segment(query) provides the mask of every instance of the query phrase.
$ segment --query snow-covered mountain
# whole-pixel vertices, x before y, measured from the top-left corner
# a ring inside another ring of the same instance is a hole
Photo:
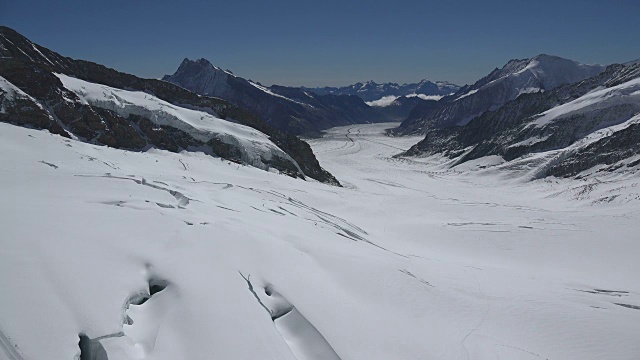
[[[603,72],[596,76],[577,83],[561,86],[546,92],[539,92],[521,96],[493,112],[487,112],[463,126],[431,130],[422,141],[410,149],[405,155],[424,155],[443,154],[455,160],[454,164],[459,164],[489,156],[499,156],[508,162],[505,166],[526,168],[532,178],[551,176],[585,176],[585,171],[608,171],[635,168],[640,162],[640,64],[634,63],[628,65],[611,65]]]
[[[437,108],[425,110],[416,108],[402,123],[394,132],[398,134],[423,134],[432,129],[465,125],[475,118],[488,111],[495,111],[507,102],[515,99],[523,94],[547,91],[551,90],[561,85],[575,83],[594,76],[603,71],[606,66],[598,65],[587,65],[559,57],[542,54],[529,59],[517,60],[511,60],[500,69],[496,69],[489,74],[472,85],[465,86],[453,95],[443,98]]]
[[[341,95],[356,95],[360,97],[368,103],[380,106],[388,105],[396,98],[403,96],[418,96],[426,100],[433,100],[457,92],[460,88],[459,86],[445,81],[438,81],[434,82],[424,79],[417,83],[406,83],[401,85],[396,83],[377,83],[371,80],[364,83],[357,83],[352,85],[341,87],[331,87],[303,88],[306,90],[322,95],[328,94]],[[386,97],[387,101],[380,101]]]
[[[116,71],[94,63],[67,58],[33,43],[12,29],[0,26],[0,121],[46,130],[66,137],[128,150],[146,150],[152,147],[174,151],[190,150],[199,151],[266,170],[276,170],[294,177],[309,177],[325,182],[338,184],[334,177],[321,168],[308,145],[294,136],[282,132],[266,124],[255,115],[220,99],[201,96],[164,81],[143,79]]]
[[[356,96],[342,95],[319,95],[303,89],[276,85],[267,87],[253,81],[245,79],[211,64],[207,59],[194,60],[184,59],[174,74],[165,76],[163,80],[176,84],[201,95],[217,97],[249,110],[257,114],[269,124],[277,128],[293,134],[301,134],[315,136],[319,135],[321,130],[336,126],[357,123],[367,123],[379,121],[390,121],[384,115],[366,104],[363,100]]]

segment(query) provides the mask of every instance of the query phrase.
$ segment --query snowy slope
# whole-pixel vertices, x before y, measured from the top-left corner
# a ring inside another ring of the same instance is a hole
[[[539,127],[545,126],[553,122],[576,114],[592,112],[597,110],[611,108],[626,104],[636,104],[640,105],[640,77],[610,88],[597,89],[573,101],[557,106],[538,115],[530,124]]]
[[[0,76],[0,114],[6,113],[6,109],[11,105],[15,104],[16,99],[20,99],[27,100],[34,103],[38,107],[43,108],[37,101],[4,78]]]
[[[0,185],[10,199],[0,218],[0,359],[74,359],[82,348],[106,353],[109,359],[514,359],[636,359],[640,351],[640,287],[636,279],[640,204],[637,176],[606,174],[591,182],[503,180],[506,169],[495,169],[496,160],[487,159],[481,168],[450,170],[436,161],[391,158],[417,139],[384,137],[388,124],[354,126],[332,129],[325,138],[311,141],[321,161],[344,181],[345,189],[302,181],[211,158],[196,152],[173,153],[164,151],[132,152],[92,145],[33,130],[0,123]],[[600,203],[599,198],[616,194],[616,201]]]
[[[5,101],[9,102],[13,102],[16,96],[24,98],[28,98],[28,95],[2,77],[0,77],[0,92],[2,92],[3,98],[3,102]],[[4,105],[1,106],[0,112],[4,113],[5,111]]]
[[[61,74],[56,74],[66,88],[76,94],[84,104],[90,105],[114,111],[125,118],[132,114],[148,118],[156,124],[170,126],[181,130],[189,134],[195,139],[206,142],[214,138],[221,141],[238,147],[243,154],[243,160],[255,166],[266,168],[265,159],[270,160],[274,154],[280,157],[293,161],[289,156],[272,143],[266,135],[252,128],[220,119],[203,111],[198,111],[176,106],[149,94],[139,91],[130,91],[113,88],[105,85],[91,83]]]

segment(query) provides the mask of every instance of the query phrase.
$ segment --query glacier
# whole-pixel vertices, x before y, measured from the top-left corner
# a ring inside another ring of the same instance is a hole
[[[417,142],[419,137],[386,137],[383,131],[392,124],[356,125],[332,129],[322,138],[309,141],[322,164],[342,181],[343,188],[292,178],[217,159],[195,151],[176,153],[155,149],[133,152],[89,144],[41,131],[0,123],[0,183],[6,198],[0,218],[0,359],[77,359],[91,355],[121,359],[515,359],[636,359],[640,351],[640,284],[635,277],[640,271],[638,233],[640,221],[640,179],[625,173],[609,172],[581,180],[547,178],[533,181],[505,167],[498,157],[482,158],[453,168],[438,156],[422,158],[392,157]],[[126,96],[149,96],[109,91],[105,95],[70,85],[88,103],[109,98],[109,106],[117,112],[115,97],[126,107]]]

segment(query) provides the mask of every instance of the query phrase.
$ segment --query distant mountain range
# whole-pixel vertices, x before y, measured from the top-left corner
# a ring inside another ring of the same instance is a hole
[[[320,181],[338,185],[337,180],[320,166],[308,144],[294,136],[268,125],[251,112],[220,99],[202,96],[165,81],[141,78],[119,72],[91,62],[67,58],[34,43],[10,28],[0,26],[0,121],[38,129],[44,129],[64,137],[73,137],[90,143],[130,150],[145,150],[152,147],[176,152],[184,150],[202,151],[225,159],[267,170],[274,169],[294,177],[310,177]]]
[[[454,94],[443,98],[436,107],[424,106],[417,106],[394,132],[396,134],[408,134],[425,133],[431,129],[465,125],[475,118],[488,111],[495,111],[507,102],[515,99],[523,94],[548,91],[561,85],[578,82],[596,75],[604,70],[606,66],[598,65],[584,65],[568,59],[543,54],[529,59],[511,60],[500,69],[496,68],[489,74],[472,85],[468,85],[461,88]]]
[[[379,105],[388,105],[396,98],[403,96],[418,96],[424,99],[438,99],[441,97],[455,93],[460,89],[460,86],[443,81],[432,82],[428,80],[423,80],[417,83],[404,84],[400,85],[396,83],[383,83],[379,84],[373,81],[368,81],[365,83],[357,83],[352,85],[341,87],[325,87],[309,88],[303,87],[303,89],[309,91],[322,95],[330,94],[337,95],[354,95],[358,96],[367,102],[372,103],[380,100],[386,97],[387,101],[380,102]]]
[[[215,66],[205,59],[194,60],[184,59],[174,74],[164,76],[163,80],[173,83],[198,94],[220,98],[246,109],[258,115],[270,125],[274,127],[292,134],[301,135],[317,136],[325,129],[337,126],[359,123],[366,123],[384,121],[389,121],[388,114],[377,109],[369,106],[359,97],[354,95],[319,95],[313,92],[299,88],[274,85],[267,87],[260,84],[235,75],[231,72]],[[407,114],[411,109],[397,109],[402,112]],[[395,120],[401,120],[399,116],[395,116]]]

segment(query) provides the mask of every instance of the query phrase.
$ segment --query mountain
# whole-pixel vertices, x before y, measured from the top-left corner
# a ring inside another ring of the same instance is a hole
[[[628,65],[612,65],[600,74],[577,83],[564,85],[549,91],[524,94],[507,103],[495,111],[488,111],[464,125],[430,130],[424,139],[402,155],[409,156],[423,156],[442,154],[454,160],[453,166],[489,156],[499,156],[507,162],[504,166],[529,172],[532,179],[549,176],[568,177],[578,176],[586,170],[603,171],[630,168],[640,163],[640,82],[640,63],[632,63]]]
[[[397,97],[391,96],[391,99],[383,98],[386,102],[384,105],[374,106],[377,112],[385,119],[390,122],[400,122],[407,118],[408,115],[417,107],[431,107],[436,106],[438,100],[432,99],[425,99],[419,96],[403,96]]]
[[[221,98],[235,105],[257,114],[271,126],[289,133],[299,135],[318,136],[323,129],[356,123],[367,123],[387,120],[376,109],[369,106],[359,97],[352,95],[319,95],[303,89],[276,85],[268,87],[235,75],[231,72],[215,66],[205,59],[194,60],[184,59],[174,74],[164,76],[163,80],[180,86],[201,95]]]
[[[596,75],[606,68],[601,65],[585,65],[564,58],[542,54],[529,59],[517,60],[511,60],[500,69],[496,68],[489,74],[472,85],[465,86],[453,95],[442,99],[438,107],[427,109],[415,108],[394,132],[396,134],[423,134],[432,129],[464,125],[487,111],[495,111],[507,102],[515,99],[524,94],[548,91],[565,84],[575,83]]]
[[[373,81],[369,81],[365,83],[357,83],[352,85],[341,87],[329,87],[304,88],[302,89],[322,95],[330,94],[337,95],[354,95],[358,96],[367,102],[374,102],[386,98],[392,100],[401,96],[420,96],[424,99],[436,99],[457,92],[460,88],[459,86],[445,81],[432,82],[426,79],[416,83],[404,84],[400,85],[396,83],[385,83],[379,84]]]
[[[138,78],[91,62],[67,58],[34,43],[10,28],[0,26],[0,121],[38,129],[45,129],[62,136],[122,149],[145,150],[152,147],[177,152],[184,150],[202,151],[222,158],[268,170],[272,168],[294,177],[310,177],[323,182],[338,184],[337,180],[320,166],[308,144],[266,124],[256,115],[222,100],[198,95],[173,84],[159,80]]]

